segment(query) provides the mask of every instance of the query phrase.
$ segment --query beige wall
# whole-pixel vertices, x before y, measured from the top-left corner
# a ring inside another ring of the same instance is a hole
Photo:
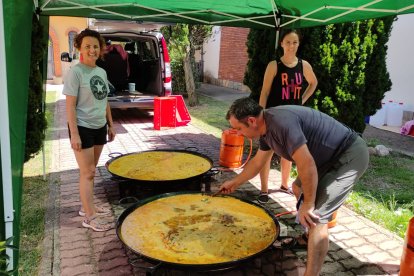
[[[78,33],[87,27],[87,18],[73,17],[62,17],[52,16],[49,23],[50,29],[53,29],[56,33],[57,37],[59,41],[60,47],[61,52],[69,50],[68,43],[68,34],[70,31],[74,31]]]
[[[60,61],[60,53],[69,51],[69,43],[68,36],[69,32],[74,31],[78,33],[84,29],[87,28],[88,24],[87,18],[73,17],[65,17],[51,16],[49,23],[49,36],[53,45],[53,50],[54,70],[55,72],[54,77],[54,81],[57,85],[62,82],[62,78],[68,70],[70,65],[66,63]]]

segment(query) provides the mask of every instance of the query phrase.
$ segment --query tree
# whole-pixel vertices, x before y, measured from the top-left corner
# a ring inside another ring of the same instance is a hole
[[[312,106],[334,117],[359,132],[363,132],[365,128],[364,118],[368,115],[373,115],[381,106],[380,102],[383,98],[385,93],[390,90],[392,85],[386,65],[387,41],[388,43],[394,17],[388,17],[381,19],[373,19],[349,23],[332,25],[310,29],[305,29],[303,33],[304,37],[301,53],[306,54],[306,59],[311,63],[319,81],[317,91],[311,99]]]
[[[259,30],[251,29],[248,35],[247,42],[246,42],[249,60],[248,61],[243,83],[249,87],[251,91],[250,97],[254,99],[258,102],[260,97],[261,87],[262,87],[263,79],[266,68],[269,61],[275,58],[275,38],[276,40],[275,30],[271,29]]]
[[[190,106],[194,106],[198,104],[198,99],[195,93],[194,71],[195,59],[195,52],[201,48],[205,40],[211,36],[212,26],[200,25],[177,24],[174,26],[163,27],[161,30],[167,42],[172,61],[173,81],[173,92],[176,87],[184,88],[184,85],[174,82],[185,81],[185,88],[188,95],[189,103]],[[185,78],[180,80],[180,73],[182,74],[183,71]]]
[[[391,83],[386,66],[386,44],[389,38],[394,17],[379,19],[374,19],[349,23],[338,24],[305,29],[301,30],[303,36],[298,55],[308,61],[312,66],[318,79],[318,88],[307,104],[330,115],[359,132],[363,132],[365,126],[364,119],[366,115],[372,115],[380,106],[380,102],[386,91],[390,91]],[[264,69],[251,67],[246,74],[261,74],[257,77],[263,78]],[[256,84],[250,81],[251,77],[245,80],[247,85],[253,90],[252,94],[260,90]],[[258,45],[253,41],[251,42],[258,49],[267,50],[269,46],[263,48],[264,44]],[[257,33],[266,31],[253,31]]]
[[[32,24],[32,43],[29,83],[28,104],[26,133],[25,156],[24,161],[27,161],[41,150],[45,136],[45,130],[47,127],[47,123],[43,106],[44,102],[44,92],[42,80],[42,76],[40,70],[40,65],[39,65],[43,58],[43,53],[47,50],[45,41],[43,38],[43,28],[38,20],[36,15],[33,15]]]

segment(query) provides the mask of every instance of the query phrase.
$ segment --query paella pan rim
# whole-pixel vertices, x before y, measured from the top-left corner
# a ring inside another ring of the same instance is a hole
[[[167,183],[181,181],[186,181],[199,178],[204,175],[208,172],[213,168],[213,162],[211,158],[201,153],[194,151],[187,150],[181,149],[157,149],[155,150],[150,150],[128,153],[119,155],[108,160],[105,164],[107,171],[114,177],[120,180],[129,180],[141,182],[146,183],[160,183],[165,182]],[[200,157],[209,162],[210,165],[208,169],[201,173],[184,178],[176,179],[164,179],[160,180],[160,179],[155,180],[147,179],[143,179],[131,178],[119,175],[113,172],[109,168],[110,164],[119,159],[131,155],[135,155],[149,152],[175,152],[191,154]]]
[[[118,238],[126,248],[146,260],[153,263],[160,263],[169,267],[183,268],[206,269],[218,269],[237,265],[258,256],[270,248],[280,235],[280,225],[278,219],[274,216],[270,210],[263,206],[252,201],[241,198],[231,195],[219,195],[219,197],[227,197],[234,198],[259,208],[265,211],[267,215],[271,218],[275,225],[276,231],[271,243],[261,250],[252,254],[236,260],[222,262],[201,264],[182,263],[178,263],[162,260],[143,254],[127,245],[124,241],[120,232],[122,224],[128,215],[130,214],[138,208],[146,204],[159,199],[179,195],[192,194],[201,195],[206,194],[201,192],[183,191],[178,192],[173,192],[156,195],[137,202],[123,211],[119,217],[116,224],[116,233]]]

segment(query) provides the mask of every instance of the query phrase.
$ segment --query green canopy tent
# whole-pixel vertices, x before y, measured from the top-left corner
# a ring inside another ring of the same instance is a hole
[[[222,25],[256,28],[271,27],[277,27],[275,18],[280,17],[282,22],[281,27],[309,27],[318,25],[352,21],[414,12],[414,1],[410,0],[316,0],[309,1],[273,0],[228,0],[224,1],[216,0],[175,0],[171,1],[159,0],[57,0],[45,0],[40,2],[40,14],[45,15],[55,15],[76,16],[109,19],[182,23]]]
[[[3,201],[0,214],[3,223],[0,228],[1,240],[13,236],[15,245],[19,243],[19,229],[26,122],[27,109],[31,35],[31,19],[34,12],[46,19],[50,16],[71,16],[118,20],[151,21],[155,22],[205,24],[258,28],[268,28],[291,27],[298,28],[366,19],[414,12],[414,0],[300,0],[296,1],[286,0],[125,0],[32,0],[19,0],[7,1],[0,0],[0,143],[1,165],[0,176],[2,187],[0,191]],[[10,267],[15,267],[17,263],[17,253],[8,252],[11,257]]]

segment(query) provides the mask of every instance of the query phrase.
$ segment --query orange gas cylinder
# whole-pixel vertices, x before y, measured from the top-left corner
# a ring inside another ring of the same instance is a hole
[[[414,217],[410,219],[407,229],[404,246],[403,249],[403,253],[401,258],[400,271],[400,276],[409,276],[414,275]]]
[[[233,129],[227,129],[222,132],[219,163],[221,167],[222,166],[230,168],[239,168],[242,164],[243,151],[244,143],[244,137],[238,134],[237,130]]]
[[[337,210],[332,214],[332,218],[328,223],[328,228],[332,228],[336,226],[337,220],[337,214],[338,210]]]

